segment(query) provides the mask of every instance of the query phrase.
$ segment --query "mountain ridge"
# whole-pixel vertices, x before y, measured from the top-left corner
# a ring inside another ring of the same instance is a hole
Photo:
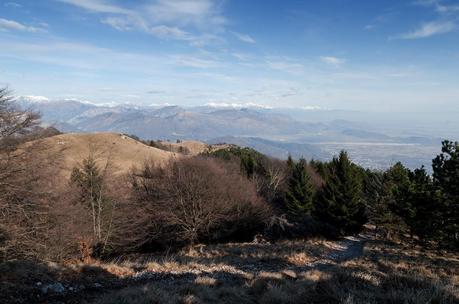
[[[351,157],[358,163],[374,168],[386,168],[391,165],[394,159],[405,159],[411,166],[429,165],[427,160],[432,158],[435,148],[442,141],[439,137],[404,131],[400,128],[394,133],[387,134],[385,130],[391,130],[397,127],[390,122],[384,127],[373,126],[364,120],[346,120],[342,111],[336,116],[331,115],[336,112],[329,110],[315,110],[307,111],[299,109],[297,111],[272,108],[214,107],[205,106],[187,107],[172,105],[159,105],[145,106],[124,104],[116,105],[98,105],[71,99],[59,101],[53,100],[16,98],[20,106],[41,112],[45,123],[65,132],[116,132],[134,135],[146,140],[194,140],[212,143],[217,141],[226,140],[230,143],[251,147],[273,157],[286,158],[289,154],[296,158],[301,157],[326,160],[337,154],[342,149],[351,149]],[[302,113],[311,119],[296,119]],[[395,148],[394,144],[406,145],[402,148]]]

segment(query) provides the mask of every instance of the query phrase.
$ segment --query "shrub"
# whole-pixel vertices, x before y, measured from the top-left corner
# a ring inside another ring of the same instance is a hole
[[[309,215],[299,216],[288,218],[284,215],[279,216],[272,216],[269,220],[268,224],[264,232],[264,236],[271,241],[275,241],[287,239],[305,239],[313,237],[323,237],[331,239],[335,239],[339,237],[339,231],[331,225],[323,222],[318,221]]]
[[[150,163],[145,165],[141,172],[132,174],[132,195],[131,202],[125,207],[129,208],[132,218],[124,214],[118,227],[120,249],[143,249],[148,250],[161,249],[168,246],[175,247],[198,242],[210,242],[251,239],[256,233],[261,231],[270,212],[267,204],[259,198],[252,183],[238,173],[236,169],[214,159],[198,157],[178,160],[169,162],[165,167],[156,166]]]

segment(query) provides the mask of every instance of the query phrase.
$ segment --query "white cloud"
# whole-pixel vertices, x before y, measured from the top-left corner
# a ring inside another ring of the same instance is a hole
[[[298,74],[304,71],[304,65],[300,63],[294,61],[288,58],[283,58],[269,57],[271,58],[267,58],[266,63],[267,67],[271,69],[276,70],[287,72],[293,74]]]
[[[232,32],[232,34],[236,36],[239,40],[243,42],[253,44],[257,42],[250,36],[246,34],[236,33],[238,32]]]
[[[196,68],[200,68],[204,69],[209,68],[214,68],[218,66],[218,62],[211,60],[197,57],[182,55],[184,56],[172,56],[172,57],[177,65],[182,66]]]
[[[210,25],[217,26],[225,24],[226,20],[220,13],[220,6],[217,1],[207,0],[177,0],[173,1],[167,0],[158,0],[144,8],[146,12],[155,22],[162,23],[170,23],[184,25],[192,25],[201,27]]]
[[[392,19],[400,13],[396,10],[390,9],[384,12],[384,13],[377,16],[368,24],[363,28],[366,30],[371,30],[373,29],[389,23]]]
[[[448,13],[459,12],[459,5],[456,5],[446,6],[441,5],[437,7],[437,11],[441,12],[442,13]]]
[[[46,30],[42,28],[38,27],[30,26],[11,20],[0,18],[0,30],[7,31],[17,31],[30,32],[35,33],[46,32]]]
[[[337,57],[329,56],[321,56],[320,59],[323,62],[327,64],[332,65],[336,67],[337,67],[345,63],[345,60]]]
[[[438,1],[436,0],[418,0],[413,2],[414,5],[425,6],[431,6],[437,4]]]
[[[220,0],[150,0],[145,4],[129,9],[116,5],[109,1],[97,0],[58,0],[58,1],[73,5],[94,13],[109,15],[101,19],[102,23],[110,26],[119,31],[123,31],[136,30],[151,34],[161,39],[171,39],[187,41],[192,45],[201,46],[207,43],[222,40],[217,38],[213,33],[220,31],[226,22],[226,19],[220,14]],[[191,33],[191,29],[200,32],[202,34]],[[187,27],[187,31],[183,30],[182,27]]]
[[[370,30],[374,28],[376,26],[373,24],[369,24],[365,26],[364,29],[366,30]]]
[[[130,70],[143,73],[148,71],[148,66],[159,66],[159,64],[167,64],[171,61],[168,57],[159,58],[152,55],[141,54],[120,52],[113,50],[102,48],[88,44],[78,43],[71,43],[59,40],[45,40],[38,42],[20,42],[14,40],[3,40],[0,50],[0,56],[5,56],[8,58],[13,58],[28,62],[34,62],[54,66],[58,66],[70,68],[72,72],[82,71],[92,74],[87,77],[108,69]],[[113,65],[113,62],[118,62],[120,65]]]
[[[203,105],[205,106],[215,108],[232,108],[236,109],[247,108],[270,109],[280,108],[297,109],[312,111],[315,110],[322,110],[326,109],[322,107],[317,105],[295,106],[274,106],[258,103],[249,102],[245,103],[236,103],[214,102],[210,102]]]
[[[98,13],[103,13],[124,14],[131,14],[132,11],[123,8],[109,3],[105,1],[101,0],[58,0],[58,1],[76,6],[91,12]]]
[[[176,69],[181,69],[185,67],[200,69],[207,69],[220,67],[224,66],[224,62],[222,62],[210,54],[202,53],[194,55],[185,54],[157,55],[147,53],[125,52],[98,47],[90,44],[76,43],[71,43],[63,41],[49,40],[31,43],[20,42],[14,40],[1,40],[0,56],[49,65],[60,66],[70,68],[72,72],[80,72],[89,73],[84,77],[91,77],[109,71],[122,71],[135,73],[137,75],[154,75],[161,78],[161,74],[174,73]],[[153,65],[157,69],[150,69]],[[112,64],[117,61],[117,65]]]
[[[212,42],[220,41],[221,39],[212,34],[195,35],[176,26],[170,26],[162,24],[156,25],[150,25],[143,19],[137,16],[124,16],[120,17],[111,16],[113,17],[108,17],[101,20],[102,23],[110,26],[119,31],[125,31],[140,30],[148,34],[150,34],[160,39],[167,40],[178,40],[190,42],[190,45],[196,46],[200,46],[208,44]]]
[[[455,30],[456,26],[453,22],[449,21],[432,21],[434,22],[429,22],[422,25],[417,29],[413,31],[401,35],[397,38],[404,39],[414,39],[425,38],[430,37],[435,35],[444,34]]]
[[[149,32],[159,38],[166,39],[189,40],[193,40],[193,38],[189,33],[182,30],[177,27],[172,27],[164,25],[160,25],[158,26],[150,27]]]
[[[457,22],[459,15],[455,15],[459,12],[459,5],[442,4],[444,3],[444,1],[436,0],[418,0],[413,3],[416,5],[431,8],[433,8],[435,12],[442,16],[437,21],[433,21],[422,24],[416,29],[410,32],[404,33],[400,35],[392,37],[389,37],[389,39],[417,39],[430,37],[436,35],[448,33],[455,30],[457,27]]]
[[[132,24],[129,20],[125,18],[115,17],[108,17],[101,20],[102,23],[110,26],[119,31],[125,31],[132,30],[133,28]]]
[[[237,109],[244,108],[256,108],[267,109],[271,109],[274,107],[267,105],[254,103],[248,102],[250,103],[221,103],[209,102],[211,103],[206,103],[205,106],[216,108],[233,108]]]
[[[18,8],[22,7],[22,5],[18,3],[14,2],[6,2],[5,4],[4,2],[4,7],[7,7]]]
[[[50,99],[44,96],[37,96],[31,95],[28,95],[24,96],[19,96],[15,97],[15,100],[28,102],[33,103],[46,103],[50,101]]]
[[[247,54],[237,53],[232,53],[232,56],[236,58],[241,61],[248,61],[251,57],[251,56]]]
[[[315,105],[311,105],[307,106],[304,106],[300,107],[300,109],[305,110],[312,110],[310,111],[317,110],[323,110],[323,108],[319,106]]]
[[[434,7],[435,9],[438,13],[447,14],[452,13],[459,12],[459,5],[454,4],[452,5],[447,5],[438,0],[419,0],[415,2],[416,5],[428,7]]]

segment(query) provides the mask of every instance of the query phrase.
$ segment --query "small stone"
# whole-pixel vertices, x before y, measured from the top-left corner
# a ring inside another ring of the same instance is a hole
[[[296,273],[294,271],[290,270],[285,270],[281,272],[285,275],[283,276],[285,276],[291,279],[296,279],[297,277]]]
[[[60,283],[59,282],[57,283],[46,285],[42,288],[42,292],[43,294],[47,294],[49,292],[58,293],[62,293],[65,291],[65,287]]]

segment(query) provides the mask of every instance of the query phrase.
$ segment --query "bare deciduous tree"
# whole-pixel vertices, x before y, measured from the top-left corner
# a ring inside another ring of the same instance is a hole
[[[54,135],[58,130],[40,130],[36,133],[39,122],[39,115],[33,111],[20,109],[17,105],[7,89],[3,87],[0,91],[0,260],[23,258],[36,258],[57,260],[66,258],[75,252],[75,242],[69,237],[71,229],[68,224],[70,218],[78,218],[78,213],[69,202],[66,197],[69,188],[61,187],[61,176],[58,171],[61,159],[59,152],[53,152],[49,145],[44,142],[31,140]]]
[[[164,167],[146,164],[141,173],[133,174],[133,197],[128,208],[133,217],[126,212],[122,214],[126,216],[123,220],[128,225],[121,225],[119,234],[123,236],[122,247],[130,246],[133,250],[144,246],[165,246],[215,241],[221,241],[234,238],[251,238],[265,221],[270,211],[269,206],[260,199],[252,182],[239,174],[239,168],[229,168],[228,165],[213,159],[199,157],[172,161]]]
[[[22,110],[14,104],[13,98],[7,88],[0,88],[0,149],[5,148],[5,144],[6,140],[12,137],[24,134],[39,123],[39,119],[40,117],[38,113],[28,110]]]
[[[92,226],[92,245],[97,252],[93,253],[97,255],[104,254],[112,232],[114,208],[116,208],[117,200],[114,195],[109,195],[117,191],[112,191],[117,184],[111,175],[111,167],[110,154],[106,159],[104,163],[100,166],[102,160],[97,158],[93,147],[90,147],[90,151],[88,157],[83,160],[81,164],[73,169],[71,176],[71,184],[76,187],[78,200],[89,213],[91,218]]]
[[[51,198],[43,189],[43,185],[49,181],[47,171],[51,166],[46,162],[46,158],[39,160],[41,148],[36,144],[17,150],[18,139],[39,123],[39,114],[19,109],[6,88],[1,88],[0,93],[0,249],[1,259],[43,255],[46,251],[47,234],[49,219],[48,211]],[[43,200],[47,196],[47,201]]]
[[[288,168],[284,162],[276,159],[267,158],[263,160],[263,166],[265,169],[264,175],[262,176],[262,180],[263,184],[260,188],[260,193],[265,197],[268,202],[272,202],[282,189],[285,185],[287,179],[288,173]]]

